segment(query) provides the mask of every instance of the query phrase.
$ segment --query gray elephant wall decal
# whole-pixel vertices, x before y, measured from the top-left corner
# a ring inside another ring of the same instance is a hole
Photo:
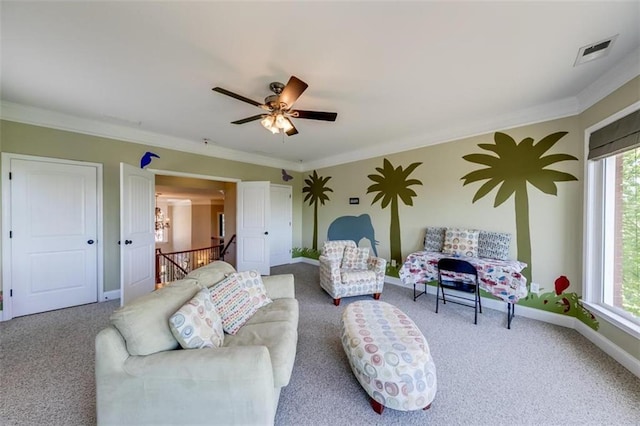
[[[367,214],[363,214],[359,216],[342,216],[335,219],[330,225],[328,229],[328,240],[352,240],[357,243],[363,238],[369,240],[375,256],[378,256],[376,245],[379,243],[375,239],[375,232],[371,222],[371,217]]]

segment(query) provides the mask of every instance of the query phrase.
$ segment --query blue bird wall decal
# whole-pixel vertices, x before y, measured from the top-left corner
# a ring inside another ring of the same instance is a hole
[[[140,167],[144,169],[147,166],[152,162],[153,157],[157,158],[161,158],[157,154],[147,151],[141,158],[140,163]]]

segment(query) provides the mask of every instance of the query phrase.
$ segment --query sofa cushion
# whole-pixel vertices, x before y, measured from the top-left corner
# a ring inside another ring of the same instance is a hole
[[[169,321],[170,328],[174,336],[182,348],[189,349],[203,348],[206,347],[213,348],[222,346],[224,339],[224,334],[221,318],[210,299],[210,291],[206,288],[201,290],[175,313],[171,317]]]
[[[157,352],[175,349],[180,346],[169,328],[169,318],[183,305],[195,295],[200,289],[196,280],[187,278],[182,280],[176,281],[160,289],[140,297],[114,312],[110,318],[110,323],[116,327],[125,340],[129,354],[137,356],[153,354]]]
[[[197,280],[204,287],[210,287],[224,279],[229,274],[236,272],[233,266],[223,261],[215,261],[199,268],[195,269],[187,274],[187,278],[192,278]]]
[[[270,304],[258,310],[245,324],[245,326],[253,324],[285,321],[294,324],[298,323],[299,316],[298,301],[292,298],[284,298],[282,299],[276,299]]]
[[[297,324],[287,321],[276,321],[278,322],[258,323],[247,324],[239,330],[236,335],[225,337],[224,347],[249,346],[255,345],[260,346],[266,346],[270,355],[273,372],[274,386],[278,388],[286,386],[289,382],[295,360],[297,340]]]
[[[344,250],[341,267],[342,269],[353,270],[367,270],[367,263],[369,256],[369,248],[346,247]]]
[[[259,308],[270,304],[272,301],[267,295],[265,287],[260,274],[254,270],[249,271],[237,272],[233,274],[238,281],[248,293],[253,303]]]
[[[257,305],[253,303],[249,294],[240,283],[234,273],[211,287],[211,299],[221,317],[224,331],[232,335],[237,333],[240,328],[253,316],[258,309]]]
[[[427,227],[425,234],[424,246],[424,250],[430,252],[442,252],[444,244],[446,229],[446,227]]]
[[[445,235],[445,240],[442,252],[446,254],[457,256],[478,257],[478,237],[479,231],[472,229],[447,228]]]
[[[507,233],[479,231],[478,244],[478,256],[480,257],[507,260],[509,259],[509,253],[511,237],[511,234]]]

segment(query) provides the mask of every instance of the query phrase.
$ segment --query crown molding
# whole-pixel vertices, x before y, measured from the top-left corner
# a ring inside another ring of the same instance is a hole
[[[92,119],[84,118],[40,108],[0,100],[0,119],[10,121],[107,138],[147,145],[218,158],[271,167],[302,171],[300,163],[287,161],[221,147],[213,144],[206,145],[185,139],[100,121]]]
[[[467,121],[463,124],[448,127],[417,136],[388,142],[334,156],[328,157],[315,161],[302,163],[304,171],[333,166],[425,147],[445,143],[489,133],[499,130],[503,130],[571,116],[578,114],[578,102],[576,98],[570,97],[561,100],[509,113],[493,119],[479,119]]]
[[[636,77],[640,76],[640,49],[636,49],[635,51],[628,55],[614,67],[606,72],[593,83],[585,88],[576,96],[579,104],[579,113],[583,112],[631,80]]]

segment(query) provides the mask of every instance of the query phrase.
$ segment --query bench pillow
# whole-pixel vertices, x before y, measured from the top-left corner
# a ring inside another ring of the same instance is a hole
[[[446,227],[427,227],[426,230],[424,244],[424,250],[430,252],[442,252],[444,244],[445,237]]]
[[[478,239],[478,255],[479,257],[503,260],[509,260],[509,255],[510,244],[511,238],[511,234],[507,233],[480,231]]]
[[[447,228],[445,235],[445,240],[443,249],[443,253],[455,256],[478,257],[478,239],[479,231],[473,229]]]

